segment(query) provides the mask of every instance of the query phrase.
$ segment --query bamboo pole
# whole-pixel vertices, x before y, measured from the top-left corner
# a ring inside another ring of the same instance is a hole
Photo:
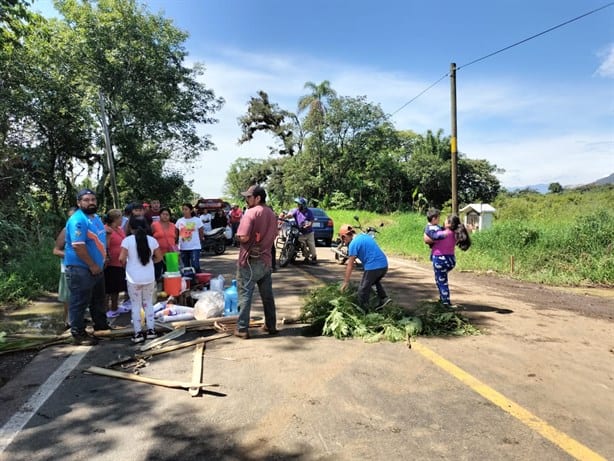
[[[140,349],[142,352],[159,346],[165,343],[183,335],[187,332],[185,328],[180,328],[166,334],[159,338],[157,338],[150,342],[143,345]]]
[[[218,387],[220,384],[211,384],[199,382],[200,383],[189,383],[178,381],[154,378],[150,378],[137,375],[130,373],[122,372],[94,366],[92,366],[84,370],[84,372],[94,374],[128,380],[171,388],[181,388],[188,389],[195,386],[199,388],[206,387]]]
[[[145,358],[169,352],[177,350],[186,348],[200,343],[204,343],[223,338],[231,336],[231,333],[219,333],[211,336],[198,338],[194,340],[174,345],[159,349],[149,351],[143,354],[135,355],[135,358]]]

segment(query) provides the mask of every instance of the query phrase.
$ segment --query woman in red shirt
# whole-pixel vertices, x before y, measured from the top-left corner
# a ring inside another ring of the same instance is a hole
[[[122,211],[117,209],[112,209],[105,215],[105,226],[107,245],[107,259],[104,271],[105,281],[105,292],[107,296],[106,304],[107,310],[107,318],[116,318],[120,313],[118,310],[118,303],[119,293],[126,291],[125,268],[119,260],[119,255],[121,251],[121,243],[125,237],[125,232],[121,226],[122,220]]]
[[[241,209],[235,204],[233,204],[231,210],[229,214],[229,221],[232,231],[232,237],[234,246],[239,246],[237,242],[234,239],[242,217],[243,217],[243,213]]]
[[[164,255],[169,252],[178,252],[176,241],[176,228],[174,223],[170,221],[171,213],[170,208],[160,208],[160,220],[152,222],[152,235],[158,242],[163,258],[160,262],[155,264],[155,274],[156,280],[160,280],[165,269],[164,260]]]

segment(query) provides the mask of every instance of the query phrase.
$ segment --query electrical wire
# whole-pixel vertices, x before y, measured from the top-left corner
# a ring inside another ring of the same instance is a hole
[[[457,71],[505,51],[543,35],[569,24],[604,9],[614,5],[614,1],[600,7],[566,21],[522,40],[481,57],[461,66],[457,67]],[[406,107],[428,91],[444,79],[450,75],[449,72],[442,76],[414,97],[390,114],[391,117]]]
[[[481,61],[512,48],[555,30],[578,20],[601,10],[614,5],[614,2],[610,2],[610,3],[595,9],[571,19],[559,24],[552,27],[541,32],[519,41],[513,44],[474,60],[468,63],[461,66],[457,67],[457,70],[464,68]]]
[[[404,104],[396,110],[389,115],[394,115],[400,111],[408,105],[417,99],[449,75],[449,73],[446,73],[433,83],[421,92]]]

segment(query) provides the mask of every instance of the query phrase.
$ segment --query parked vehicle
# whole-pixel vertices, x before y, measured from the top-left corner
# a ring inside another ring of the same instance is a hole
[[[346,264],[348,257],[348,248],[339,237],[331,248],[335,255],[335,260],[339,262],[339,264]],[[379,231],[373,226],[369,226],[363,229],[358,216],[354,216],[354,220],[355,220],[357,224],[353,226],[357,230],[369,235],[374,238]],[[379,227],[383,227],[383,223],[380,223]]]
[[[280,267],[285,267],[290,263],[295,261],[297,257],[306,255],[305,243],[301,242],[299,238],[301,234],[298,226],[293,219],[281,219],[285,224],[284,231],[280,233],[276,241],[276,248],[280,249],[278,262]]]
[[[201,254],[208,252],[212,252],[217,255],[225,254],[226,246],[226,238],[225,234],[226,228],[220,227],[210,231],[204,232],[204,238],[201,242]]]
[[[312,226],[316,243],[321,240],[325,246],[331,246],[333,240],[334,228],[333,220],[329,217],[323,209],[319,208],[309,208],[312,212],[314,216],[314,220]]]

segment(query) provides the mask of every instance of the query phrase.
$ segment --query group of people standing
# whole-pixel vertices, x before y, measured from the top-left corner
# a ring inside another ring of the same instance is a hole
[[[82,189],[77,195],[77,206],[71,210],[65,226],[58,236],[53,253],[62,258],[59,297],[66,305],[66,320],[75,344],[90,345],[97,343],[96,331],[109,329],[108,319],[130,310],[134,332],[132,341],[136,343],[155,337],[153,305],[157,282],[164,271],[164,254],[179,250],[182,264],[200,273],[200,252],[205,226],[201,215],[196,215],[193,204],[187,203],[182,204],[182,216],[173,223],[170,209],[161,207],[159,201],[153,199],[151,204],[130,204],[123,211],[115,209],[109,210],[101,219],[98,214],[98,204],[95,192],[90,189]],[[234,230],[235,239],[240,247],[237,275],[241,294],[240,303],[242,310],[238,330],[248,328],[252,293],[256,283],[265,302],[266,331],[271,335],[277,332],[271,277],[271,248],[277,233],[277,217],[266,204],[266,194],[262,187],[253,187],[245,193],[246,212],[234,204],[227,217],[223,209],[212,217],[212,226],[230,225]],[[85,327],[85,311],[89,308],[95,334],[87,334]],[[145,312],[146,329],[142,332],[141,319],[141,307]],[[128,298],[120,306],[119,295],[124,291]]]
[[[98,215],[98,205],[96,195],[91,189],[82,189],[77,195],[77,207],[71,211],[65,227],[58,236],[53,252],[62,258],[59,296],[66,305],[67,320],[75,344],[92,345],[97,342],[96,337],[87,333],[85,327],[85,312],[88,307],[95,332],[109,329],[108,319],[118,315],[118,297],[121,292],[127,292],[130,302],[134,332],[133,341],[138,343],[155,336],[153,310],[153,298],[156,286],[155,265],[162,260],[161,244],[152,235],[151,227],[165,228],[165,210],[155,210],[157,219],[149,221],[142,206],[129,207],[129,217],[116,209],[110,210],[104,217],[104,222]],[[141,307],[145,308],[146,332],[141,331]]]
[[[97,342],[96,337],[85,333],[84,311],[89,307],[94,331],[109,329],[108,319],[119,315],[119,294],[127,291],[134,330],[133,342],[137,343],[155,337],[153,305],[157,282],[164,271],[164,254],[179,250],[183,267],[191,267],[200,273],[200,251],[205,225],[201,216],[196,215],[192,203],[182,204],[182,216],[173,224],[170,209],[161,207],[159,201],[152,199],[152,205],[130,205],[123,212],[114,209],[105,214],[103,222],[99,216],[96,195],[91,189],[82,189],[77,195],[77,207],[71,210],[65,227],[57,238],[54,253],[62,258],[59,294],[65,305],[71,333],[76,344],[92,345]],[[225,220],[219,215],[218,222],[233,226],[233,236],[239,247],[237,274],[239,297],[239,315],[235,336],[248,339],[251,304],[254,290],[257,285],[264,305],[265,323],[263,330],[269,334],[277,334],[275,303],[272,286],[273,250],[278,231],[278,217],[266,203],[266,191],[256,184],[242,194],[246,202],[245,212],[235,204]],[[381,282],[388,270],[388,259],[371,236],[357,232],[350,225],[342,225],[338,234],[348,247],[348,260],[341,291],[346,290],[357,259],[361,260],[364,271],[358,289],[358,301],[361,308],[368,310],[373,286],[379,300],[375,309],[384,307],[390,300]],[[466,250],[471,243],[467,231],[456,215],[450,215],[443,228],[439,226],[440,210],[431,209],[427,215],[428,222],[424,232],[424,241],[431,246],[431,256],[441,304],[451,306],[446,274],[455,267],[454,246]],[[309,227],[310,218],[305,199],[297,199],[298,208],[289,213],[304,228]],[[141,307],[145,312],[146,332],[141,331]],[[313,262],[316,261],[315,243],[308,241]]]

